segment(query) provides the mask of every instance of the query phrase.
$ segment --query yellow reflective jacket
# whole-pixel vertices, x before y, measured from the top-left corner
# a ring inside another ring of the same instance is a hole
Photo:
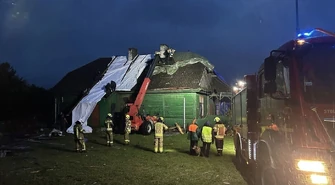
[[[81,124],[75,124],[73,128],[75,139],[84,139],[84,135],[83,133],[84,131]]]
[[[202,134],[202,141],[207,143],[211,143],[212,141],[212,128],[208,126],[203,126],[201,136]]]
[[[155,125],[155,137],[162,137],[165,129],[166,131],[168,128],[165,124],[160,122],[156,122]]]
[[[223,139],[225,135],[226,129],[225,125],[221,123],[216,123],[213,128],[214,136],[215,138],[219,139]]]
[[[113,123],[112,119],[108,118],[106,118],[105,123],[106,131],[112,131],[113,129]]]

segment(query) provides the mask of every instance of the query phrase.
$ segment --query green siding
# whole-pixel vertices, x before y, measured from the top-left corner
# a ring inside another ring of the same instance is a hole
[[[192,122],[194,118],[197,118],[197,122],[201,127],[206,121],[210,121],[211,124],[214,125],[214,119],[216,116],[214,110],[213,113],[209,109],[215,110],[215,104],[211,102],[211,100],[205,95],[194,93],[157,93],[151,94],[147,93],[145,97],[143,104],[140,111],[143,113],[143,110],[147,114],[154,115],[158,114],[164,117],[165,121],[168,126],[173,126],[176,122],[183,127],[184,123],[184,97],[185,99],[185,126]],[[200,119],[199,113],[200,109],[199,104],[199,97],[204,95],[204,117]],[[218,116],[224,120],[223,116]]]
[[[215,104],[207,96],[195,93],[196,92],[173,92],[159,93],[147,93],[145,97],[139,112],[141,114],[159,115],[164,117],[165,121],[168,126],[172,126],[176,123],[183,127],[184,123],[184,97],[185,99],[185,126],[192,122],[194,118],[197,118],[197,123],[201,126],[208,120],[212,124],[214,124],[214,117],[216,117],[214,110],[215,110]],[[98,104],[100,111],[100,126],[103,126],[103,122],[107,114],[107,113],[122,112],[125,106],[131,95],[131,92],[127,93],[123,92],[121,93],[114,93],[107,99],[102,99]],[[201,118],[199,116],[199,96],[204,96],[204,105],[205,117]],[[224,120],[223,116],[218,116]],[[89,118],[88,122],[91,123]],[[212,112],[209,110],[212,109]]]
[[[196,118],[196,97],[197,97],[195,93],[160,93],[158,94],[146,94],[143,104],[141,108],[141,113],[145,112],[146,114],[155,115],[159,114],[159,115],[164,117],[166,123],[171,126],[176,122],[183,125],[184,115],[184,97],[185,99],[185,117],[187,121]]]

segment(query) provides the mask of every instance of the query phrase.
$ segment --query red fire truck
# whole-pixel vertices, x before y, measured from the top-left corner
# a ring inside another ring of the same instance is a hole
[[[334,164],[335,160],[335,46],[335,34],[318,28],[306,33],[299,34],[297,38],[286,43],[278,49],[270,52],[270,56],[266,58],[256,74],[245,76],[246,87],[233,97],[232,104],[233,122],[239,126],[235,138],[236,159],[250,171],[256,185],[317,184],[335,184],[334,176],[335,170]]]

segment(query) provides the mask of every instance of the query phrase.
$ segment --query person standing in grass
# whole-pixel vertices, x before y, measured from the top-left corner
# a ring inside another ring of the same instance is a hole
[[[110,113],[108,113],[105,121],[106,132],[107,146],[112,146],[113,144],[113,127],[114,125],[112,119],[112,114]]]
[[[160,117],[155,124],[155,128],[154,145],[154,151],[155,153],[159,152],[162,153],[163,151],[163,140],[164,130],[166,130],[169,128],[163,123],[164,119],[163,117]]]
[[[224,124],[221,121],[219,117],[216,117],[214,118],[215,124],[213,128],[213,135],[215,138],[215,142],[218,156],[222,156],[223,149],[224,143],[224,138],[226,130],[226,128]]]
[[[74,138],[76,146],[76,152],[86,152],[86,147],[84,135],[84,129],[83,129],[80,121],[76,121],[76,123],[73,128],[74,134]]]
[[[213,141],[212,131],[212,127],[210,127],[209,121],[206,121],[206,122],[202,128],[201,133],[201,138],[203,143],[203,147],[202,150],[203,156],[208,157],[209,157],[210,147],[214,140]]]
[[[190,140],[190,155],[196,155],[196,151],[195,150],[198,145],[198,142],[200,134],[200,130],[197,124],[196,119],[194,119],[192,123],[189,125],[188,130],[188,140]]]
[[[125,144],[129,144],[130,142],[129,134],[131,133],[131,124],[130,117],[127,113],[126,117],[125,126],[125,131],[124,138]]]

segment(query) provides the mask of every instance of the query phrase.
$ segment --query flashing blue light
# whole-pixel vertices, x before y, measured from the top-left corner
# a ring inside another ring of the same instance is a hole
[[[311,30],[313,31],[302,33],[300,33],[296,36],[300,37],[304,36],[305,37],[310,37],[313,33],[315,30]]]

